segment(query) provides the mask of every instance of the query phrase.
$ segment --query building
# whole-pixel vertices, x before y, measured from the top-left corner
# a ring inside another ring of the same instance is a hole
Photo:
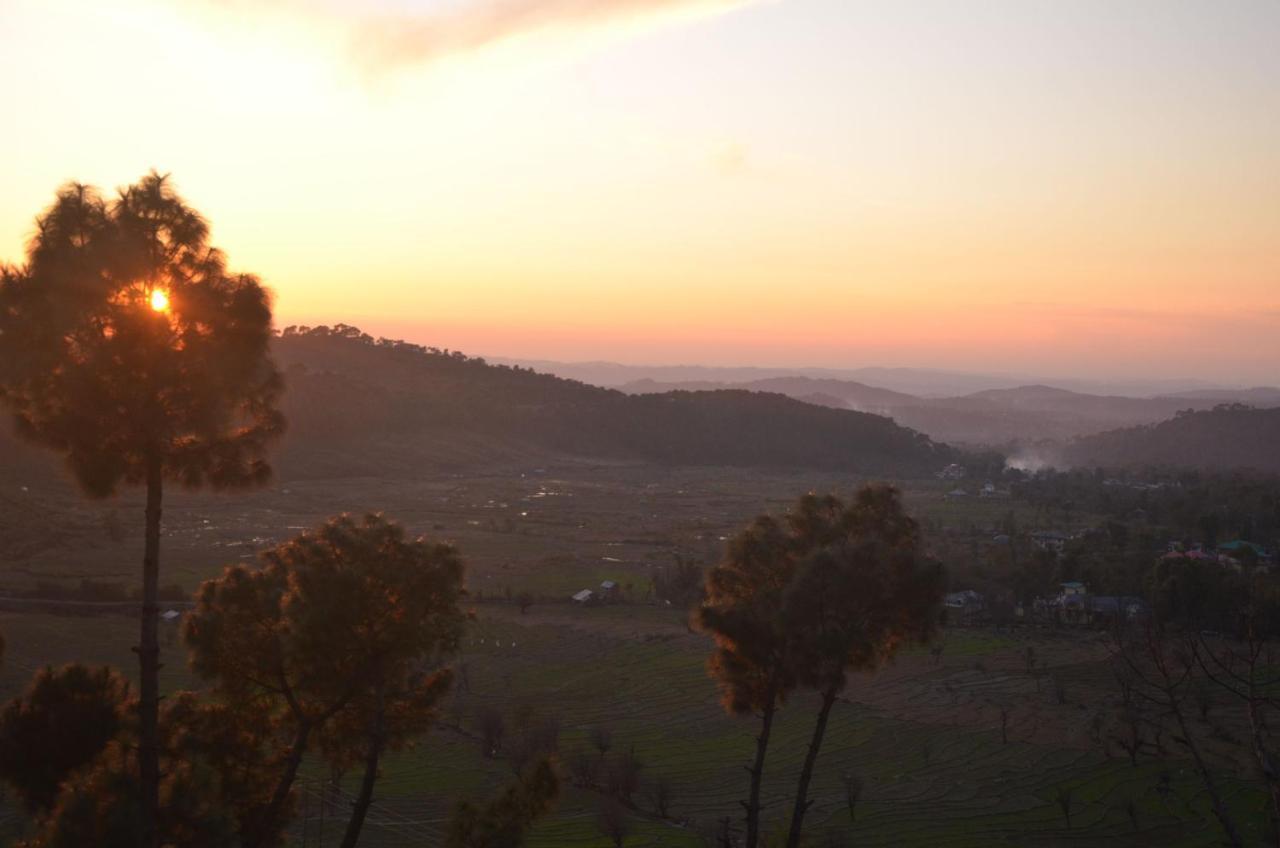
[[[1141,598],[1125,596],[1102,596],[1090,595],[1084,583],[1077,581],[1069,581],[1061,584],[1061,594],[1048,603],[1048,607],[1059,620],[1067,624],[1101,627],[1120,621],[1134,621],[1149,615],[1149,607]]]
[[[952,608],[981,607],[985,604],[985,600],[981,594],[973,590],[963,590],[956,592],[950,593],[945,596],[944,602],[947,607]]]
[[[952,623],[961,624],[971,624],[982,617],[986,611],[986,602],[984,596],[973,590],[963,590],[945,595],[944,604],[947,620]]]
[[[586,604],[592,600],[594,593],[588,589],[583,589],[571,596],[571,598],[575,603]]]
[[[1259,561],[1268,560],[1268,552],[1261,546],[1245,540],[1238,539],[1218,545],[1218,551],[1230,557],[1237,559],[1252,557]]]
[[[1034,544],[1040,549],[1059,553],[1063,551],[1069,538],[1067,535],[1053,531],[1038,531],[1031,534],[1031,538]]]

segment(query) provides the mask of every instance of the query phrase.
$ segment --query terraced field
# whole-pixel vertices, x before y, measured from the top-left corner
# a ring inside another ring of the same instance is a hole
[[[1070,704],[1058,705],[1047,687],[1018,668],[1025,645],[1021,638],[956,629],[938,660],[923,651],[910,652],[879,677],[856,680],[834,712],[814,784],[813,845],[1214,845],[1220,842],[1197,779],[1177,757],[1131,765],[1121,758],[1108,759],[1088,738],[1086,700],[1104,701],[1095,648],[1076,634],[1038,640],[1035,648],[1047,660],[1043,674],[1069,678]],[[518,711],[559,720],[561,759],[591,748],[592,729],[608,728],[615,751],[634,749],[648,786],[660,777],[670,782],[672,799],[667,819],[658,817],[645,790],[636,795],[627,846],[707,845],[723,816],[738,820],[755,723],[725,716],[704,667],[706,638],[687,632],[676,615],[653,607],[535,608],[525,617],[510,607],[482,606],[457,663],[466,670],[437,730],[415,748],[388,760],[362,845],[391,847],[438,844],[449,812],[459,798],[490,795],[513,776],[504,756],[483,757],[474,720],[484,707],[500,710],[511,725]],[[113,663],[129,671],[133,623],[125,617],[61,618],[49,615],[4,613],[0,625],[9,645],[0,694],[16,692],[38,663],[76,659]],[[811,696],[795,696],[780,714],[767,763],[765,820],[773,831],[783,827],[815,708]],[[354,777],[332,788],[318,764],[313,764],[302,785],[302,813],[293,833],[299,845],[337,844]],[[538,825],[531,844],[539,848],[606,845],[597,823],[601,793],[569,785],[552,816]],[[1263,800],[1247,771],[1234,776],[1227,767],[1222,775],[1240,819],[1259,838]],[[845,771],[859,774],[866,786],[851,823],[840,777]],[[176,646],[165,653],[167,688],[190,685]],[[1012,705],[1008,744],[1002,742],[996,704]],[[1063,787],[1072,791],[1072,821],[1069,829],[1056,798]],[[1158,791],[1160,774],[1170,772],[1168,792]],[[11,833],[20,823],[11,811],[6,821]],[[1132,799],[1135,819],[1125,809]]]
[[[387,848],[438,844],[454,803],[494,793],[514,776],[506,755],[483,756],[476,722],[483,709],[497,710],[514,727],[518,713],[560,722],[559,756],[566,765],[584,751],[599,757],[590,739],[598,727],[612,732],[611,757],[631,749],[643,764],[643,787],[634,797],[626,846],[710,846],[725,816],[738,829],[755,722],[726,716],[704,668],[709,642],[687,630],[683,614],[645,602],[649,579],[676,554],[709,560],[752,514],[783,507],[805,489],[847,490],[858,481],[834,475],[601,467],[496,470],[492,475],[405,480],[291,481],[243,498],[177,494],[166,509],[164,578],[190,589],[221,567],[345,509],[382,508],[412,529],[456,541],[467,559],[478,615],[457,662],[464,671],[438,728],[415,748],[388,759],[361,845]],[[1113,684],[1097,637],[1082,632],[1035,636],[955,629],[946,634],[941,655],[913,649],[876,677],[856,680],[836,707],[819,763],[809,818],[812,845],[959,846],[1020,845],[1216,845],[1220,841],[1200,786],[1172,742],[1164,759],[1145,758],[1135,769],[1116,750],[1110,758],[1089,732],[1095,716],[1113,709]],[[65,490],[4,491],[14,509],[0,525],[12,545],[0,552],[0,582],[19,589],[38,580],[135,579],[139,538],[126,520],[123,539],[105,539],[100,529],[106,509],[127,517],[137,504],[128,498],[108,507],[87,506]],[[0,612],[0,630],[9,645],[0,678],[0,697],[10,697],[43,664],[77,660],[135,670],[136,624],[124,615],[69,617],[33,612]],[[765,773],[765,821],[772,834],[783,828],[815,711],[813,698],[800,693],[780,713]],[[1238,819],[1254,843],[1261,838],[1263,801],[1248,761],[1215,736],[1241,738],[1238,719],[1222,707],[1202,731]],[[351,774],[334,786],[322,764],[310,763],[303,778],[294,843],[306,846],[337,845],[356,779]],[[1025,526],[1042,519],[1018,503],[944,501],[939,481],[908,481],[908,501],[935,533],[987,527],[1011,509]],[[555,811],[532,834],[535,848],[607,845],[598,825],[601,791],[569,783]],[[608,578],[625,585],[624,604],[583,608],[564,602],[568,593]],[[178,645],[163,647],[163,685],[169,691],[191,685]],[[858,774],[865,786],[851,822],[841,775]],[[7,802],[0,802],[0,841],[18,832],[24,822]],[[661,778],[671,786],[668,816],[658,816],[649,789]],[[510,590],[539,596],[527,615],[503,601]],[[1058,800],[1066,789],[1072,794],[1070,828]],[[42,520],[75,533],[42,536]],[[1031,645],[1038,661],[1028,673],[1024,651]],[[1001,711],[1007,712],[1007,742],[1002,740]]]

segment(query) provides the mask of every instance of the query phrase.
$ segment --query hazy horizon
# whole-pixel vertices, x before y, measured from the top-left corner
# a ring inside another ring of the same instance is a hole
[[[275,3],[17,0],[0,8],[0,69],[19,84],[0,92],[0,105],[29,128],[0,139],[11,168],[0,198],[0,260],[17,261],[55,187],[72,178],[111,190],[157,167],[207,216],[233,268],[257,273],[276,294],[277,325],[346,322],[382,334],[497,357],[846,368],[874,365],[1105,379],[1189,379],[1236,385],[1273,384],[1280,362],[1280,50],[1280,4],[1258,0],[1229,4],[995,2],[979,6],[934,2],[583,0],[386,0],[358,7],[333,0],[279,0]]]

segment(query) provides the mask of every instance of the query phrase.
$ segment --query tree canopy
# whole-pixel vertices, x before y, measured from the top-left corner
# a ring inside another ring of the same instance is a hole
[[[54,805],[63,782],[74,771],[92,761],[122,729],[130,702],[128,683],[111,667],[92,668],[79,664],[71,664],[58,669],[47,667],[37,672],[23,693],[6,704],[0,714],[0,777],[10,784],[29,811],[47,810]]]
[[[194,672],[212,683],[215,694],[231,703],[268,704],[283,732],[290,737],[271,798],[261,814],[261,831],[266,832],[280,816],[305,751],[318,738],[329,757],[349,765],[359,745],[366,745],[376,775],[377,756],[385,746],[398,747],[424,726],[452,677],[441,663],[456,647],[465,618],[461,608],[463,564],[453,546],[405,536],[403,527],[376,514],[356,519],[346,514],[264,553],[259,566],[230,565],[219,578],[203,583],[184,631]],[[246,845],[262,844],[252,827]]]
[[[271,471],[264,458],[265,444],[283,431],[283,419],[275,406],[283,383],[267,352],[272,330],[269,295],[253,275],[228,272],[223,254],[208,242],[208,224],[174,192],[168,177],[153,172],[109,201],[93,187],[72,183],[60,189],[53,204],[38,218],[25,265],[0,271],[0,398],[11,407],[20,436],[64,453],[77,481],[91,495],[106,496],[123,483],[145,482],[148,458],[159,453],[165,477],[192,486],[236,487],[261,483]]]

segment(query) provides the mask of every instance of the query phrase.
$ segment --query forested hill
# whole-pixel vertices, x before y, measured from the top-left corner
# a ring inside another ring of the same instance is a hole
[[[559,455],[683,464],[845,469],[875,473],[917,473],[935,470],[953,459],[953,451],[884,417],[811,405],[781,395],[736,391],[677,392],[634,396],[516,367],[494,365],[457,353],[372,337],[341,324],[335,328],[286,329],[275,343],[275,356],[287,377],[285,409],[290,422],[281,471],[295,474],[349,472],[366,463],[374,474],[426,460],[465,465],[469,457]]]
[[[1181,412],[1174,418],[1157,424],[1110,431],[1077,440],[1064,449],[1066,464],[1079,467],[1157,466],[1208,469],[1251,469],[1280,474],[1280,409],[1261,409],[1235,404],[1218,406],[1210,410]]]

